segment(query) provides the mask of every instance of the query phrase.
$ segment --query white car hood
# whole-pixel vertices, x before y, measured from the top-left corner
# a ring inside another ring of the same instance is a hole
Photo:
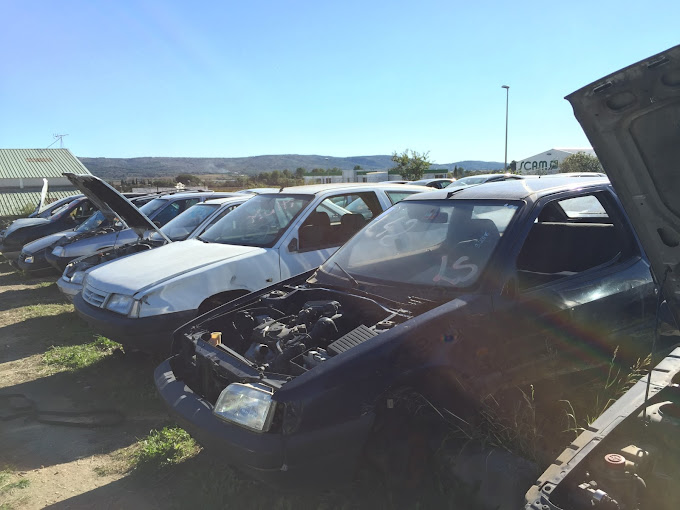
[[[112,261],[94,269],[89,274],[86,284],[101,291],[117,293],[127,295],[134,295],[181,275],[221,261],[233,258],[253,255],[265,250],[261,248],[213,243],[207,243],[197,240],[188,240],[173,243],[117,260]]]

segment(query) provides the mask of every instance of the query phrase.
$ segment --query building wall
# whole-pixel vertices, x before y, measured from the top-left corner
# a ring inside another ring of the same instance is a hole
[[[525,175],[530,174],[542,175],[559,173],[560,164],[568,157],[579,152],[583,152],[587,154],[594,155],[594,150],[587,148],[582,149],[565,150],[557,149],[551,149],[525,159],[516,162],[516,169],[517,173]]]

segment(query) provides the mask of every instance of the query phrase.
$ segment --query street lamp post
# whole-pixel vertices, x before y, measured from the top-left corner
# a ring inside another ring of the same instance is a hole
[[[505,85],[502,85],[502,88],[506,89],[506,115],[505,138],[505,147],[504,168],[504,172],[507,172],[507,151],[508,129],[508,114],[509,92],[509,86]]]

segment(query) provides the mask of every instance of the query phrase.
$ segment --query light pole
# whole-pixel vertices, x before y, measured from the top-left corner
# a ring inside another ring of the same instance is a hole
[[[502,88],[506,89],[506,115],[505,138],[505,147],[504,168],[504,172],[507,172],[507,151],[508,129],[508,114],[509,92],[509,86],[505,85],[502,85]]]

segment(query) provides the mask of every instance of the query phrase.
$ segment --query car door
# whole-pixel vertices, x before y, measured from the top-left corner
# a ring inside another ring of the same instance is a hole
[[[649,351],[652,338],[655,295],[651,272],[624,214],[613,194],[605,191],[555,197],[539,201],[521,243],[515,253],[513,267],[500,295],[495,298],[495,317],[493,327],[499,340],[496,355],[502,368],[502,385],[519,386],[544,380],[557,380],[566,375],[600,367],[606,377],[606,367],[615,356],[618,366],[628,367],[638,357]]]
[[[281,280],[319,266],[346,241],[367,223],[383,211],[383,207],[374,191],[328,193],[316,200],[314,204],[296,224],[289,234],[283,238],[280,250]],[[337,204],[348,204],[346,209]]]

